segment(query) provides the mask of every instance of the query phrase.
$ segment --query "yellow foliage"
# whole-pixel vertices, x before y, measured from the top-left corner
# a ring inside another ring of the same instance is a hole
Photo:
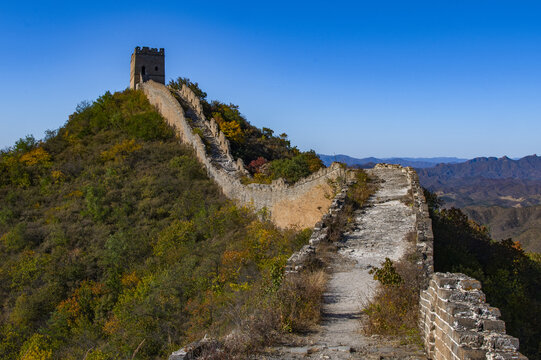
[[[123,160],[130,154],[140,149],[142,145],[135,143],[137,142],[133,139],[129,140],[124,140],[114,145],[109,149],[102,152],[101,154],[101,158],[103,161],[114,160],[116,161]]]
[[[118,318],[114,315],[106,321],[103,327],[103,331],[108,334],[113,334],[117,333],[120,328],[120,324]]]
[[[48,165],[50,162],[50,154],[41,147],[37,148],[32,150],[22,155],[19,159],[20,162],[28,166],[38,165]]]
[[[227,138],[238,143],[240,143],[244,142],[244,134],[238,122],[232,121],[223,121],[220,125],[221,130]]]
[[[52,177],[54,182],[56,182],[60,183],[64,181],[65,181],[66,177],[64,173],[62,171],[58,170],[53,170],[51,173],[51,177]]]
[[[79,198],[83,196],[83,192],[80,190],[76,190],[67,194],[68,197],[72,197]]]
[[[125,274],[122,276],[121,281],[122,285],[126,287],[129,287],[137,285],[140,280],[136,274],[134,270],[133,272]]]
[[[35,333],[23,346],[19,354],[19,360],[47,360],[52,359],[52,351],[47,343],[47,337],[41,334]]]
[[[105,360],[109,359],[109,356],[98,349],[90,351],[86,357],[86,360]]]

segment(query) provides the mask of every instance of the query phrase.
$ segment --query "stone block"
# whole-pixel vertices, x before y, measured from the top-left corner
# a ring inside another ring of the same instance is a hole
[[[456,329],[478,330],[478,323],[476,319],[471,317],[465,317],[457,316],[455,317],[454,318],[453,327]]]
[[[489,350],[502,351],[518,351],[519,347],[519,340],[516,338],[509,335],[503,334],[490,334],[485,336],[484,340],[483,347]]]
[[[481,322],[481,327],[483,331],[491,331],[501,333],[505,333],[505,323],[503,320],[489,319],[482,319]]]
[[[440,288],[456,288],[456,286],[459,280],[453,277],[449,277],[444,274],[440,273],[436,273],[433,277],[434,283]]]
[[[456,354],[457,357],[462,360],[485,360],[486,352],[486,350],[478,349],[474,349],[470,347],[466,346],[460,346]]]
[[[484,342],[484,338],[483,334],[475,331],[467,330],[457,330],[453,332],[452,337],[453,341],[459,344],[467,346],[473,348],[480,348]]]
[[[477,310],[479,315],[484,318],[490,318],[495,319],[500,317],[501,313],[499,309],[495,307],[492,307],[487,304],[481,304],[478,308]]]
[[[458,284],[458,288],[462,290],[480,290],[481,288],[481,283],[477,280],[473,279],[469,278],[471,279],[464,279],[459,281]]]
[[[527,357],[517,352],[508,352],[488,351],[486,355],[486,359],[489,360],[528,360]]]
[[[465,303],[448,302],[446,305],[446,311],[450,313],[451,315],[456,316],[458,315],[463,316],[474,316],[474,312],[469,304]]]

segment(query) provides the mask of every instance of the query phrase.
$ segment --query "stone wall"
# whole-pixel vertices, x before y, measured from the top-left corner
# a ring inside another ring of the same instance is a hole
[[[518,352],[519,343],[518,339],[505,334],[505,322],[499,319],[500,311],[485,302],[485,296],[481,289],[480,282],[463,274],[453,273],[435,273],[431,276],[428,288],[421,293],[420,300],[420,325],[426,350],[429,358],[438,360],[479,359],[503,360],[508,359],[527,359]]]
[[[205,167],[209,176],[219,185],[225,195],[229,198],[237,200],[244,205],[252,206],[257,210],[265,208],[271,213],[274,205],[280,202],[297,198],[308,192],[316,186],[326,185],[330,179],[348,176],[346,171],[339,163],[334,163],[330,166],[318,171],[290,186],[281,179],[270,184],[254,184],[242,185],[239,174],[233,174],[214,164],[211,156],[207,154],[205,146],[199,135],[194,133],[186,119],[184,111],[179,103],[166,86],[152,81],[144,82],[140,87],[147,97],[150,103],[155,106],[166,120],[176,131],[182,142],[192,146],[198,159]],[[190,89],[184,86],[179,94],[201,118],[204,118],[200,102]],[[210,120],[209,126],[220,143],[223,151],[229,154],[229,143],[218,129],[217,125]],[[242,162],[235,162],[240,169]]]
[[[424,286],[428,285],[428,279],[434,271],[433,256],[433,246],[434,239],[432,229],[432,222],[430,218],[428,207],[418,176],[414,169],[410,167],[405,168],[411,187],[413,202],[413,207],[416,218],[416,229],[417,237],[416,241],[417,251],[419,255],[419,264],[422,269],[424,277]]]
[[[433,250],[434,240],[431,221],[425,197],[416,172],[411,167],[403,168],[406,172],[411,185],[412,204],[416,216],[417,250],[419,257],[419,266],[422,270],[423,278],[422,290],[420,296],[420,312],[419,325],[426,352],[430,359],[439,360],[480,359],[500,360],[511,359],[527,359],[518,352],[519,344],[518,339],[505,334],[505,322],[499,319],[500,313],[499,309],[492,307],[487,303],[479,281],[459,273],[434,273]],[[379,164],[375,167],[388,167],[399,168],[399,165]]]
[[[328,228],[324,225],[331,219],[338,216],[343,209],[346,199],[348,187],[353,183],[349,182],[344,185],[339,193],[334,198],[328,211],[314,227],[311,237],[308,244],[303,246],[300,250],[291,255],[287,262],[285,270],[286,274],[295,273],[301,270],[305,265],[310,263],[313,258],[316,254],[317,247],[320,243],[328,241],[328,235],[329,237]]]
[[[423,272],[423,289],[420,295],[420,312],[419,325],[428,358],[436,360],[481,359],[501,360],[508,359],[527,359],[518,352],[519,344],[518,339],[505,334],[505,322],[499,319],[500,313],[499,309],[492,307],[487,303],[479,281],[460,273],[434,273],[433,251],[434,241],[432,229],[432,224],[425,198],[416,173],[412,168],[406,168],[412,184],[413,204],[416,215],[417,237],[417,249],[420,256],[419,264]]]

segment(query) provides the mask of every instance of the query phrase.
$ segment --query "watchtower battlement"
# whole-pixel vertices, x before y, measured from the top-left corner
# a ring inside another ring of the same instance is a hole
[[[137,89],[140,83],[152,80],[165,85],[165,71],[164,48],[156,48],[142,47],[137,46],[131,56],[130,73],[130,89]]]

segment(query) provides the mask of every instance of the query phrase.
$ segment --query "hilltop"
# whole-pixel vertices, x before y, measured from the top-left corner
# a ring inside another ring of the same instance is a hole
[[[80,104],[64,126],[40,141],[28,136],[0,154],[0,295],[2,299],[0,318],[0,358],[9,360],[22,357],[36,359],[96,359],[165,357],[188,341],[201,338],[205,333],[220,335],[230,331],[241,313],[268,316],[269,336],[286,328],[298,328],[295,302],[311,303],[295,285],[278,292],[284,265],[291,254],[307,242],[311,230],[282,230],[248,208],[236,205],[227,199],[207,174],[190,147],[180,144],[173,131],[140,91],[128,90],[112,94],[108,92],[93,102]],[[284,136],[274,137],[270,129],[262,131],[251,126],[234,105],[211,102],[210,107],[223,116],[224,127],[233,129],[230,135],[250,141],[248,132],[255,133],[259,146],[248,155],[240,139],[234,150],[249,160],[267,155],[266,162],[276,161],[280,164],[264,174],[268,177],[285,168],[292,181],[309,171],[308,156],[292,147]],[[254,335],[249,346],[268,340]]]

